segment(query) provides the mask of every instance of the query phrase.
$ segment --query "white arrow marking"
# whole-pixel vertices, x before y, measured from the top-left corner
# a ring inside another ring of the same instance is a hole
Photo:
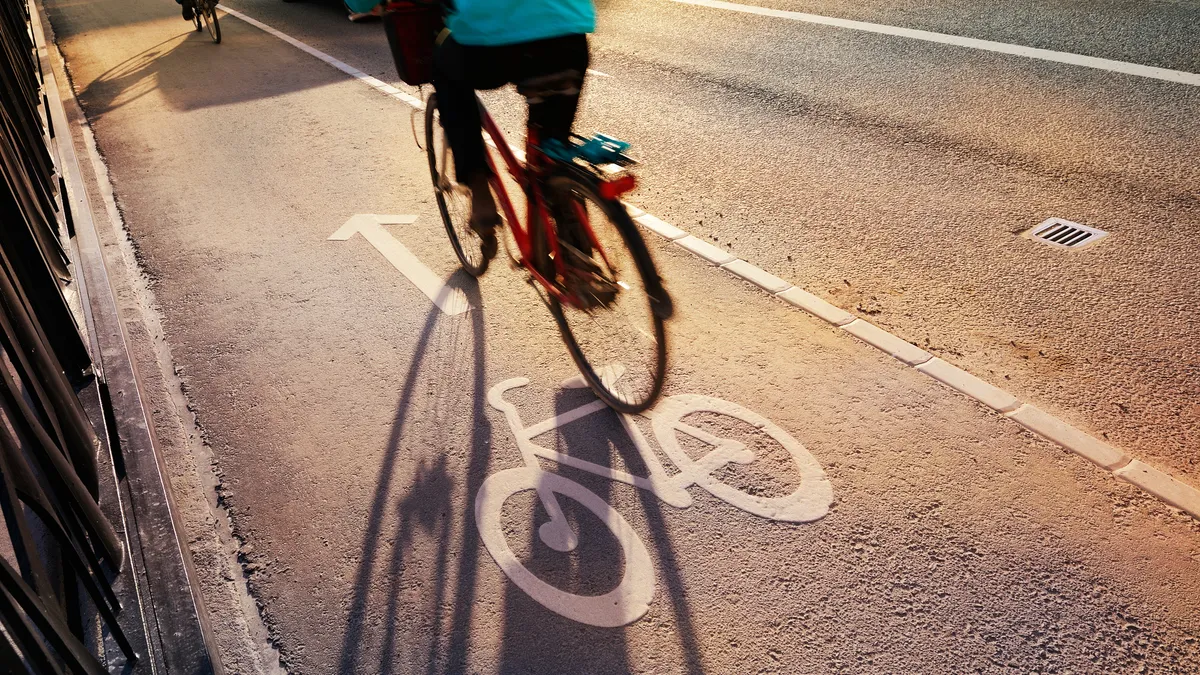
[[[381,253],[387,260],[447,315],[456,315],[468,311],[471,307],[464,293],[460,289],[451,288],[384,228],[384,224],[410,224],[416,221],[416,215],[390,215],[358,214],[351,218],[327,239],[344,242],[358,232]]]

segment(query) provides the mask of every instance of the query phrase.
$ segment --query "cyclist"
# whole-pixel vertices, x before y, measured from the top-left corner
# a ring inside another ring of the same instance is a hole
[[[176,0],[176,2],[182,6],[182,15],[185,21],[194,21],[195,13],[194,14],[195,7],[194,0]]]
[[[596,14],[593,0],[454,0],[446,20],[448,32],[442,36],[434,58],[434,80],[439,112],[455,162],[456,179],[471,190],[470,226],[483,239],[483,254],[494,257],[497,247],[495,229],[501,220],[488,183],[490,175],[484,152],[476,90],[498,88],[512,82],[528,88],[541,79],[543,84],[556,83],[548,96],[528,93],[530,127],[536,129],[540,140],[558,139],[566,144],[577,111],[582,84],[589,62],[587,34],[595,31]]]

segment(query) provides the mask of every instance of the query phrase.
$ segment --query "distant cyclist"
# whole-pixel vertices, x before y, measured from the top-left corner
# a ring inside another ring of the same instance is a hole
[[[485,256],[496,254],[495,228],[501,221],[488,184],[490,173],[486,162],[475,90],[498,88],[510,83],[527,83],[553,74],[560,84],[552,96],[530,98],[529,125],[539,131],[541,141],[556,139],[567,143],[578,106],[582,84],[590,60],[587,34],[595,31],[596,13],[593,0],[453,0],[446,22],[449,34],[442,39],[434,59],[434,82],[442,124],[453,152],[457,181],[471,189],[470,227],[483,238]]]

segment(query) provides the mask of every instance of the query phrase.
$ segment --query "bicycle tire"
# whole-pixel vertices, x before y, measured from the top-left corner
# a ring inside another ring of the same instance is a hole
[[[592,344],[585,346],[577,333],[578,321],[574,327],[568,313],[582,312],[590,317],[610,316],[619,309],[611,305],[596,307],[594,312],[565,307],[555,297],[550,297],[550,306],[568,350],[588,385],[598,397],[616,411],[634,415],[649,408],[660,395],[665,379],[667,354],[665,320],[670,314],[671,302],[662,285],[649,251],[637,227],[619,200],[601,198],[591,180],[567,172],[549,178],[549,182],[559,194],[569,194],[575,199],[593,204],[616,229],[620,240],[610,237],[605,252],[608,257],[604,264],[614,273],[613,278],[622,289],[616,298],[629,300],[634,288],[628,284],[631,275],[619,280],[609,264],[617,252],[614,245],[624,245],[646,297],[643,310],[638,310],[636,301],[619,308],[627,317],[630,310],[641,314],[638,324],[648,319],[650,324],[639,326],[618,326],[619,335],[604,335],[603,339],[624,340],[628,349],[637,348],[628,341],[643,344],[651,361],[628,377],[637,379],[637,384],[629,385],[634,379],[620,380],[626,377],[617,367],[618,362],[626,374],[629,370],[627,362],[588,356]],[[637,387],[638,391],[624,393],[616,390],[617,385],[628,390]]]
[[[619,512],[593,492],[582,485],[563,476],[533,467],[515,467],[488,476],[475,497],[474,513],[476,525],[486,549],[507,577],[523,591],[544,607],[569,619],[592,626],[612,628],[632,623],[646,614],[654,594],[653,563],[643,541]],[[625,568],[617,587],[602,595],[579,595],[557,588],[538,577],[522,563],[506,542],[502,518],[503,503],[512,496],[528,489],[552,496],[545,506],[552,515],[551,520],[540,526],[539,531],[543,541],[554,550],[569,551],[575,549],[576,535],[567,524],[557,501],[552,495],[560,495],[574,500],[601,520],[621,546]]]
[[[221,44],[221,32],[216,10],[216,4],[208,4],[204,14],[205,20],[211,37],[214,44]]]
[[[193,15],[192,20],[196,31],[200,32],[204,30],[204,27],[201,8],[193,2]]]
[[[455,215],[451,213],[448,197],[456,202],[455,209],[466,204],[460,204],[462,186],[451,182],[447,174],[449,152],[444,136],[441,144],[442,156],[442,167],[438,165],[438,149],[435,139],[436,130],[441,129],[440,121],[437,117],[437,103],[436,94],[431,94],[426,101],[425,118],[425,132],[426,150],[431,177],[440,214],[452,247],[464,270],[472,276],[479,277],[487,270],[491,258],[483,253],[481,239],[471,231],[467,222],[470,207],[460,216],[461,224],[455,224]],[[469,243],[465,245],[459,233],[460,226]]]

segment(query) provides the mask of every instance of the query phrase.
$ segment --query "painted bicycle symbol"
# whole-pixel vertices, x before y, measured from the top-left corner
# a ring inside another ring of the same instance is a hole
[[[618,414],[622,425],[648,470],[648,476],[637,476],[545,448],[533,442],[538,436],[607,408],[599,399],[526,428],[514,404],[504,398],[506,391],[529,384],[529,378],[514,378],[496,384],[488,393],[488,403],[504,413],[516,439],[525,466],[502,470],[486,478],[475,499],[475,521],[485,546],[500,568],[519,588],[548,609],[573,620],[594,626],[615,627],[635,622],[647,612],[654,593],[653,565],[645,545],[623,516],[588,488],[563,476],[539,468],[541,458],[648,491],[672,507],[687,508],[693,501],[687,487],[698,486],[736,508],[773,521],[812,522],[827,514],[834,495],[819,463],[795,438],[769,420],[737,404],[707,396],[684,394],[665,398],[643,416],[650,418],[654,436],[679,473],[670,476],[631,415]],[[603,595],[578,595],[554,587],[525,567],[507,543],[501,521],[503,503],[513,495],[534,489],[550,518],[538,529],[540,540],[553,550],[564,552],[575,550],[579,537],[566,520],[558,498],[569,497],[599,518],[615,537],[622,549],[625,570],[617,586]],[[750,464],[756,455],[740,441],[724,439],[683,421],[694,413],[725,415],[745,422],[764,433],[788,451],[802,482],[787,496],[765,497],[751,494],[719,481],[713,474],[728,464]],[[684,434],[712,448],[702,458],[694,459],[682,449],[679,434]],[[583,382],[568,381],[564,386],[583,387]]]

